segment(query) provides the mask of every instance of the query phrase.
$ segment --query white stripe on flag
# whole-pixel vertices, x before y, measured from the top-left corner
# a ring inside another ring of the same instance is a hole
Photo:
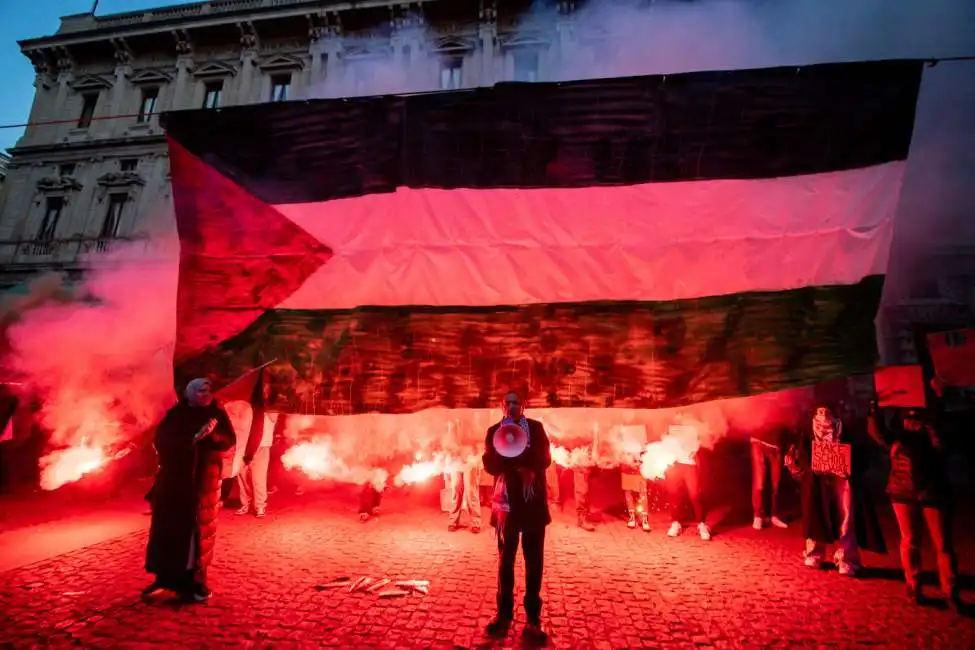
[[[295,309],[342,309],[365,305],[484,306],[603,300],[668,300],[730,294],[751,290],[774,291],[821,285],[853,284],[867,276],[886,273],[895,210],[906,162],[901,161],[848,171],[771,179],[684,182],[573,189],[410,190],[311,204],[278,205],[274,207],[334,250],[336,254],[280,307]]]

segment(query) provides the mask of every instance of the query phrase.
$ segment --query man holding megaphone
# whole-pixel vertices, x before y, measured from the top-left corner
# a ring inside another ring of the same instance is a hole
[[[499,558],[497,602],[498,615],[487,627],[488,634],[497,636],[506,635],[513,619],[514,601],[514,565],[520,538],[525,564],[525,589],[524,606],[527,619],[525,634],[543,638],[540,617],[542,604],[541,595],[545,530],[551,519],[548,507],[545,471],[551,464],[550,444],[542,423],[524,417],[521,401],[517,393],[509,392],[502,399],[503,418],[487,430],[483,460],[484,469],[496,479],[492,505],[492,523],[497,531]]]

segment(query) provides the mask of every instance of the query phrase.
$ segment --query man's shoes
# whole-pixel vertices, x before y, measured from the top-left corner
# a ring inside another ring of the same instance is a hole
[[[141,597],[144,599],[148,599],[154,596],[164,589],[155,581],[141,591]]]
[[[365,523],[369,520],[370,516],[368,513],[364,512],[359,514],[359,518],[360,522]]]
[[[631,512],[628,514],[627,527],[630,529],[635,529],[637,525],[635,513]]]
[[[682,533],[682,527],[680,523],[676,521],[673,521],[668,531],[667,535],[670,537],[679,537]]]
[[[641,514],[641,527],[643,531],[647,533],[651,532],[651,528],[647,514]]]
[[[788,529],[788,524],[779,517],[773,516],[770,521],[772,526],[777,528],[784,529]]]
[[[255,516],[258,518],[262,518],[266,516],[266,508],[257,508],[255,511]]]
[[[524,629],[523,628],[522,636],[537,643],[543,641],[547,638],[547,635],[542,628],[540,620],[533,618],[529,618]]]
[[[756,530],[761,530],[764,525],[764,521],[762,517],[757,516],[753,518],[753,522],[752,527]]]
[[[203,602],[209,599],[212,593],[205,585],[196,585],[193,589],[191,593],[191,597],[193,601],[198,602]]]
[[[470,530],[472,534],[477,534],[480,532],[481,528],[480,526],[475,524],[471,526]]]
[[[460,526],[456,524],[449,524],[447,528],[448,532],[455,532],[459,530]]]
[[[250,506],[248,505],[243,505],[237,510],[236,510],[234,514],[239,516],[246,515],[250,512]]]
[[[586,531],[591,532],[595,531],[595,526],[589,522],[587,517],[584,515],[578,515],[577,519],[577,523],[578,527]]]
[[[490,622],[489,622],[485,629],[486,633],[490,636],[495,637],[503,637],[507,635],[511,625],[511,618],[498,616]]]

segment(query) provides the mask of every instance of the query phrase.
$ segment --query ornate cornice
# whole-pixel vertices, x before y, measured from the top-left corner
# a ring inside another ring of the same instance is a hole
[[[99,186],[107,188],[120,188],[145,185],[145,180],[138,172],[108,172],[99,177],[97,181]]]

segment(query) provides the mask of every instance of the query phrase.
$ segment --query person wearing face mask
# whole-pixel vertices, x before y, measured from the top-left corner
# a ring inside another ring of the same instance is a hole
[[[502,404],[503,418],[488,429],[485,441],[485,452],[482,459],[485,470],[495,478],[495,490],[492,507],[492,524],[496,528],[499,558],[497,601],[497,616],[488,624],[487,633],[493,636],[505,636],[513,619],[514,601],[514,566],[520,539],[525,565],[525,587],[524,606],[527,619],[526,635],[544,639],[540,618],[542,605],[541,594],[545,532],[551,520],[547,499],[545,473],[552,461],[550,443],[542,424],[524,416],[518,393],[510,392],[504,396]],[[527,446],[515,457],[503,456],[495,446],[495,433],[503,426],[520,427],[527,438]]]
[[[888,426],[879,420],[876,402],[871,404],[871,415],[868,421],[868,430],[872,438],[889,451],[891,467],[887,485],[887,492],[891,499],[901,536],[900,553],[909,599],[921,603],[922,596],[920,590],[922,517],[926,525],[936,551],[941,588],[951,607],[957,609],[961,604],[957,582],[957,562],[952,537],[951,487],[947,478],[947,465],[942,440],[927,414],[922,409],[910,408],[893,412]]]
[[[840,575],[854,577],[861,569],[860,549],[864,549],[883,554],[886,548],[875,510],[867,503],[865,491],[861,490],[864,454],[861,446],[846,425],[829,405],[819,404],[814,409],[804,433],[796,464],[802,474],[801,485],[804,535],[806,539],[806,546],[803,556],[806,566],[819,569],[824,563],[828,546],[834,543],[838,545],[832,559]],[[851,469],[848,477],[812,471],[812,450],[815,443],[850,445]]]
[[[159,459],[159,468],[152,494],[152,516],[146,554],[146,571],[156,577],[142,593],[147,597],[161,590],[174,591],[187,600],[204,601],[211,595],[207,585],[207,570],[212,560],[219,503],[223,455],[235,445],[235,433],[229,418],[223,408],[214,401],[210,380],[197,378],[188,384],[183,398],[167,412],[157,428],[154,443]]]

